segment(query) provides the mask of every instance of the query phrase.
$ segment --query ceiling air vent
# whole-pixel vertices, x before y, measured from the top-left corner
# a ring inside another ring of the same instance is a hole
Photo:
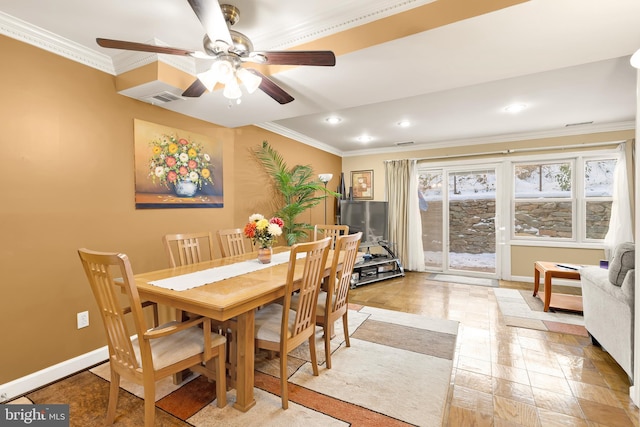
[[[162,103],[166,103],[178,100],[182,100],[183,98],[179,96],[167,91],[162,92],[158,93],[147,98],[143,100],[145,101],[154,104]]]
[[[593,124],[593,121],[587,121],[583,122],[580,122],[565,124],[565,127],[569,127],[585,125]]]
[[[407,142],[399,142],[395,144],[398,146],[403,146],[415,144],[414,143],[413,141],[409,141]]]

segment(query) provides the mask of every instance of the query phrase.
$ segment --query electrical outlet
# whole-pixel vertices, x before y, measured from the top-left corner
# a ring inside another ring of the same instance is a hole
[[[87,311],[83,311],[85,312],[81,312],[77,313],[77,328],[79,329],[84,328],[89,326],[89,312]]]

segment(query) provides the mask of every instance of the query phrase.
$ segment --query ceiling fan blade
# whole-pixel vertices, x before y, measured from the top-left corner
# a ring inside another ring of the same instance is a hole
[[[199,97],[206,92],[206,88],[202,82],[198,79],[196,79],[182,94],[183,97]]]
[[[218,1],[216,0],[188,0],[191,7],[203,26],[209,38],[214,42],[220,40],[226,42],[228,46],[233,46],[232,39],[226,22]]]
[[[109,39],[97,38],[96,40],[98,45],[102,47],[146,52],[176,55],[193,56],[195,52],[193,51],[177,48],[152,45],[134,42],[115,40]]]
[[[264,63],[272,65],[300,65],[323,66],[335,66],[336,62],[335,54],[331,51],[266,51],[262,52],[253,52],[248,59],[251,61],[251,56],[259,55],[255,62]],[[264,57],[267,60],[262,62],[260,56]]]
[[[281,88],[274,82],[258,71],[250,68],[245,68],[250,72],[257,76],[262,78],[259,88],[261,90],[279,103],[282,104],[287,104],[295,99],[289,94]]]

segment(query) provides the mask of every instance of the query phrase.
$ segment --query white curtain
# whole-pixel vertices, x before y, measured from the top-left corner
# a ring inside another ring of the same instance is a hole
[[[604,239],[605,251],[605,258],[610,259],[616,246],[620,243],[629,242],[633,242],[632,215],[631,208],[626,158],[625,145],[623,142],[618,148],[620,154],[614,171],[613,194],[613,199],[610,222],[608,231]]]
[[[404,160],[385,161],[385,178],[387,198],[389,205],[389,241],[394,244],[393,249],[405,268],[414,271],[425,271],[424,252],[422,244],[422,227],[419,210],[417,166],[417,160]]]

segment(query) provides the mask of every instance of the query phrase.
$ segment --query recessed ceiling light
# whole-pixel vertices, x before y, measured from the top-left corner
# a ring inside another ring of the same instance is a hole
[[[371,141],[374,139],[370,136],[366,135],[362,135],[356,138],[360,142],[366,143]]]
[[[630,60],[630,64],[635,68],[640,69],[640,49],[639,49],[631,56]]]
[[[332,117],[328,117],[324,120],[330,124],[337,124],[341,122],[343,120],[339,117],[335,116],[330,116]]]
[[[518,113],[522,111],[528,107],[527,104],[519,103],[515,103],[509,105],[504,108],[504,111],[510,113]]]
[[[409,127],[411,124],[412,123],[408,120],[402,120],[398,122],[397,125],[401,127]]]

